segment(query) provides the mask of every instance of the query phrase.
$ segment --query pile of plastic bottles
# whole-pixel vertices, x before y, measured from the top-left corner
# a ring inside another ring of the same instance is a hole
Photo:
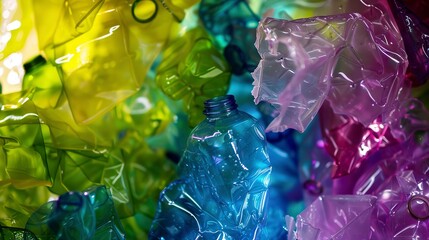
[[[310,239],[429,239],[429,13],[429,1],[392,0],[2,0],[0,6],[0,239]]]

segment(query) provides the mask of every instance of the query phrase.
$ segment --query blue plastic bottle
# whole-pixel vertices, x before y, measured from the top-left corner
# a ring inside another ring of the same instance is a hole
[[[154,239],[201,239],[257,239],[265,220],[265,208],[271,171],[271,166],[267,152],[265,135],[262,127],[255,118],[237,109],[234,96],[228,95],[206,101],[204,112],[206,119],[193,129],[188,139],[187,147],[179,163],[179,176],[182,178],[169,185],[161,194],[157,213],[152,226],[150,237]]]

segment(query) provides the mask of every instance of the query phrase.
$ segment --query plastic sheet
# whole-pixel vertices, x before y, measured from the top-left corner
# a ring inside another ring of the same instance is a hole
[[[75,120],[80,124],[88,124],[112,109],[117,104],[138,91],[149,68],[161,50],[162,45],[170,35],[170,31],[155,31],[161,27],[169,28],[173,34],[177,29],[171,25],[178,24],[170,14],[163,8],[164,15],[160,15],[156,18],[156,22],[148,25],[143,25],[132,18],[131,13],[131,6],[125,1],[90,1],[80,4],[76,0],[66,6],[59,1],[56,6],[47,2],[34,4],[39,8],[35,8],[38,30],[48,32],[39,37],[40,46],[46,53],[49,60],[56,65]],[[52,15],[44,16],[46,10],[45,6],[55,8]],[[164,22],[159,27],[152,27],[157,22]],[[81,31],[78,35],[73,31]],[[137,30],[140,28],[146,29],[143,31]],[[70,33],[61,33],[65,31]]]
[[[365,195],[356,195],[354,196],[340,195],[334,196],[323,196],[318,198],[301,213],[297,216],[295,233],[294,219],[286,217],[289,233],[288,240],[303,239],[312,239],[316,240],[329,239],[370,239],[371,235],[371,219],[372,213],[375,207],[376,197]]]
[[[372,154],[376,152],[380,149],[390,144],[393,144],[399,141],[391,134],[389,126],[384,124],[378,119],[377,119],[367,127],[351,117],[334,114],[329,104],[325,102],[320,111],[320,122],[326,151],[333,157],[334,161],[332,172],[332,177],[339,177],[350,174],[351,172],[355,170]]]
[[[47,161],[43,136],[41,130],[39,118],[34,105],[28,98],[26,91],[0,96],[0,103],[1,107],[0,114],[0,133],[1,137],[0,166],[0,185],[6,185],[11,184],[20,189],[37,186],[49,186],[52,184],[50,175],[47,169]]]
[[[256,103],[265,101],[275,106],[278,115],[268,127],[266,131],[282,131],[288,128],[293,128],[303,132],[314,117],[325,99],[329,100],[333,105],[334,112],[354,117],[366,127],[381,114],[385,122],[389,112],[398,105],[402,86],[404,73],[408,63],[400,36],[396,31],[396,27],[387,14],[383,13],[381,9],[372,6],[373,11],[360,14],[347,14],[290,21],[267,18],[261,21],[258,28],[256,46],[262,58],[257,68],[253,74],[255,87],[252,92]],[[375,23],[384,24],[387,28],[381,28]],[[365,108],[365,114],[361,113]]]

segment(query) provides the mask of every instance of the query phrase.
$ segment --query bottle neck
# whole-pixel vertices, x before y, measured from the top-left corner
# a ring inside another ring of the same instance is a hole
[[[204,102],[204,104],[205,108],[203,112],[206,116],[208,120],[214,120],[225,117],[229,116],[238,112],[237,107],[238,107],[235,101],[235,99],[233,95],[224,95],[226,96],[221,96],[210,99]]]

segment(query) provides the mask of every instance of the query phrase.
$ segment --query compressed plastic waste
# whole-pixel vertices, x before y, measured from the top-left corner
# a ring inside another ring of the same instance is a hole
[[[0,239],[200,239],[398,239],[429,239],[428,161],[429,157],[429,90],[427,69],[428,1],[396,0],[201,0],[154,0],[1,0],[0,8]],[[229,110],[214,114],[210,112],[224,107]],[[252,86],[251,70],[258,77]],[[251,115],[262,122],[262,126],[243,112]],[[235,105],[230,96],[217,97],[226,94],[235,95]]]

